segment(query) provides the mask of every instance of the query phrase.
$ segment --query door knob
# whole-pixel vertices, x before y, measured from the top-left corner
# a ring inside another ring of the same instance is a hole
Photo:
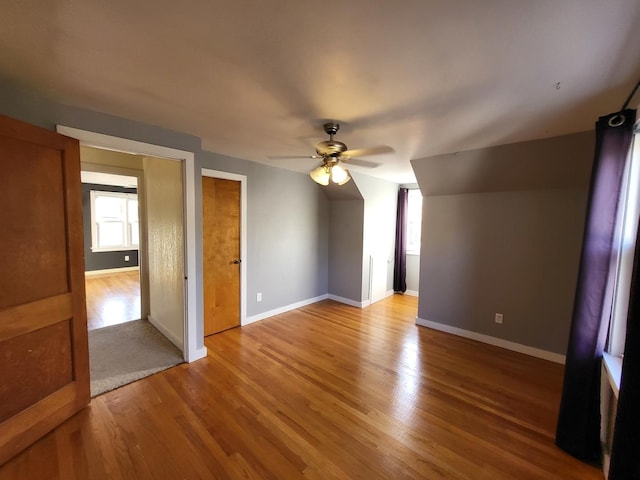
[[[234,264],[240,264],[241,262],[241,260],[239,259],[235,259],[231,262]]]

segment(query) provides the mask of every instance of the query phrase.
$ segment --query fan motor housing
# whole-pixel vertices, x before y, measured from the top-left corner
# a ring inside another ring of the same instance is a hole
[[[346,144],[335,140],[329,140],[320,142],[316,146],[316,151],[319,155],[323,156],[327,155],[331,156],[335,156],[340,154],[348,149]]]

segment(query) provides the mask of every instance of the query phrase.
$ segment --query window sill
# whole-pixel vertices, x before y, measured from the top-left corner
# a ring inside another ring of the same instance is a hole
[[[122,246],[124,247],[120,247],[98,248],[91,248],[91,252],[94,253],[115,252],[124,251],[138,251],[140,247],[136,246]]]
[[[614,394],[616,398],[618,398],[621,379],[622,373],[622,357],[617,357],[609,354],[605,352],[603,355],[603,364],[610,384],[612,388]]]
[[[418,251],[408,251],[407,250],[406,255],[419,256],[420,254],[420,252]]]

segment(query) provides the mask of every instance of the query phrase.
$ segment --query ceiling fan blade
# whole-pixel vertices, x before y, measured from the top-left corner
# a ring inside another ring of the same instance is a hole
[[[348,150],[343,152],[342,155],[350,158],[363,156],[374,155],[382,154],[395,153],[395,150],[391,147],[383,145],[379,146],[360,149]]]
[[[341,158],[341,161],[349,165],[362,166],[360,167],[371,168],[375,168],[381,165],[380,163],[372,162],[364,160],[359,159]]]
[[[319,159],[323,157],[316,155],[285,155],[283,156],[268,156],[267,158],[271,160],[276,160],[295,159]]]

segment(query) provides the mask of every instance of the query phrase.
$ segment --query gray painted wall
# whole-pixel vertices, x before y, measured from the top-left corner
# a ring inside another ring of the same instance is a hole
[[[329,293],[358,303],[362,302],[362,286],[364,227],[364,200],[354,180],[340,186],[332,183],[321,188],[324,193],[329,200],[330,204],[329,251]]]
[[[330,204],[329,267],[329,293],[341,297],[360,302],[362,293],[363,251],[364,199],[350,199],[348,200],[331,200]]]
[[[448,159],[461,165],[443,166],[445,176],[454,171],[467,171],[455,181],[448,180],[439,185],[431,176],[436,171],[418,161],[412,161],[422,193],[430,191],[439,194],[425,196],[423,204],[422,235],[418,317],[424,319],[561,354],[565,353],[572,310],[586,206],[588,182],[593,150],[593,135],[578,134],[568,136],[460,153]],[[487,177],[478,158],[485,158],[490,166],[512,164],[502,172],[494,170],[494,177]],[[494,323],[494,313],[504,314],[503,326]]]
[[[423,222],[429,226],[422,240],[419,317],[425,319],[558,353],[564,354],[567,343],[576,281],[587,192],[576,190],[550,190],[546,191],[508,192],[431,197],[423,208]],[[494,324],[494,313],[504,314],[504,325]]]
[[[6,79],[0,78],[0,113],[53,131],[58,124],[134,140],[193,152],[198,153],[201,149],[201,142],[198,137],[164,128],[69,105],[65,105],[51,101],[44,96],[16,85]]]
[[[590,178],[590,170],[594,149],[594,132],[583,132],[575,134],[442,155],[411,161],[423,197],[438,195],[447,195],[520,190],[519,191],[556,188],[586,188]]]

